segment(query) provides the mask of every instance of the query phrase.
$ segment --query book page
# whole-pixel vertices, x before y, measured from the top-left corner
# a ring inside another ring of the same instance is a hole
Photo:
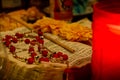
[[[76,51],[73,53],[70,52],[64,48],[53,42],[52,41],[45,38],[44,39],[44,43],[45,41],[44,45],[46,48],[53,52],[62,52],[68,55],[69,57],[68,62],[69,60],[69,64],[72,66],[77,65],[80,63],[83,63],[79,61],[81,61],[81,60],[86,58],[90,60],[92,51],[92,47],[88,45],[78,42],[73,42],[66,40],[65,40],[60,37],[50,33],[43,33],[46,35],[56,40],[69,47],[73,49],[74,50]],[[25,27],[20,27],[22,28],[18,28],[12,31],[8,31],[6,34],[6,32],[1,32],[2,37],[3,36],[7,34],[8,33],[13,34],[16,32],[30,32],[28,31],[30,30]]]
[[[73,66],[74,65],[78,65],[79,62],[80,64],[80,60],[84,58],[90,59],[86,61],[89,61],[91,59],[92,47],[88,45],[78,42],[73,42],[61,39],[61,38],[55,35],[48,33],[44,33],[54,39],[56,39],[56,40],[61,42],[62,44],[66,45],[71,48],[75,50],[75,51],[76,52],[72,53],[60,46],[54,43],[49,40],[45,39],[45,43],[44,46],[48,48],[50,50],[52,50],[52,52],[59,52],[59,51],[64,53],[68,55],[69,57],[69,64]]]

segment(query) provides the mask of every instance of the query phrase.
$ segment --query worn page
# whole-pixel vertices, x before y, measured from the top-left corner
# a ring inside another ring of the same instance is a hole
[[[82,61],[80,60],[85,61],[81,59],[86,59],[87,57],[87,61],[90,60],[92,51],[92,47],[88,45],[78,42],[73,42],[65,40],[60,37],[53,34],[47,33],[43,33],[46,35],[56,40],[69,47],[73,49],[74,50],[76,51],[73,53],[70,52],[64,48],[53,42],[52,41],[45,38],[44,39],[44,43],[45,41],[44,45],[46,48],[53,52],[62,52],[68,55],[69,57],[69,59],[68,60],[70,65],[79,65],[80,63],[84,63],[79,61]],[[29,32],[29,29],[28,29],[24,27],[20,27],[22,28],[15,29],[14,32]],[[8,31],[8,33],[13,34],[15,34],[11,31]],[[5,34],[4,32],[1,33],[3,37]]]

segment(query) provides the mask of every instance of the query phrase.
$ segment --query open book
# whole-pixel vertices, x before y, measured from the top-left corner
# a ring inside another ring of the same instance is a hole
[[[60,37],[53,34],[47,33],[43,33],[46,35],[52,38],[53,39],[58,41],[62,44],[67,45],[65,46],[69,47],[75,51],[71,53],[71,52],[62,47],[48,39],[45,38],[44,41],[45,41],[44,45],[45,47],[53,52],[59,52],[59,51],[64,53],[68,55],[69,57],[68,62],[69,60],[69,65],[72,66],[78,66],[86,61],[91,61],[92,47],[88,45],[78,42],[74,42],[65,40]],[[29,29],[25,27],[21,27],[21,28],[14,29],[13,32],[29,32]],[[9,34],[13,34],[12,31],[8,31]],[[1,35],[5,35],[4,32],[1,32]],[[83,19],[87,22],[86,20],[88,19]],[[84,23],[84,22],[82,19],[82,23]],[[88,20],[89,24],[90,24],[90,23]]]

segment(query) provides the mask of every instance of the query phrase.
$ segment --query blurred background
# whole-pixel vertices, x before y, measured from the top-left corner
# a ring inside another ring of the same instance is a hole
[[[22,9],[27,9],[32,6],[36,6],[39,10],[39,11],[43,13],[47,16],[50,16],[50,11],[51,11],[50,7],[51,3],[50,5],[50,0],[0,0],[0,5],[1,3],[0,8],[0,12],[8,12],[17,10]],[[92,5],[98,1],[99,0],[72,0],[73,2],[72,10],[73,16],[72,22],[73,20],[73,22],[83,18],[86,17],[88,17],[91,21],[92,19],[92,11],[93,13]]]

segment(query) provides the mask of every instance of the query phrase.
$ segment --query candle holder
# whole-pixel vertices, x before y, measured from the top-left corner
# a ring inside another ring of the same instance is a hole
[[[92,80],[120,80],[120,75],[119,77],[120,71],[120,39],[120,5],[119,7],[120,3],[119,2],[111,1],[109,2],[108,0],[107,2],[103,1],[104,2],[99,2],[94,5],[93,8],[93,21],[92,25],[93,33],[93,46],[92,63]]]

